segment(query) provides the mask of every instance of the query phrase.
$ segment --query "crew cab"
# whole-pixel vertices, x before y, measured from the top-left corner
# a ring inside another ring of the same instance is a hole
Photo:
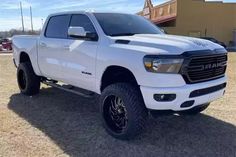
[[[194,38],[181,36],[169,35],[164,34],[161,30],[149,21],[141,16],[121,13],[105,13],[83,12],[76,11],[53,14],[48,17],[43,28],[40,36],[16,36],[13,38],[14,62],[17,68],[17,78],[20,91],[24,94],[31,96],[39,93],[41,83],[68,91],[89,98],[93,98],[93,94],[100,95],[99,100],[100,110],[103,124],[107,132],[114,137],[121,139],[129,139],[134,137],[141,133],[144,128],[149,115],[167,112],[176,113],[180,115],[191,114],[198,114],[207,108],[210,103],[223,96],[225,91],[227,79],[225,74],[227,65],[227,52],[223,47],[210,41]]]

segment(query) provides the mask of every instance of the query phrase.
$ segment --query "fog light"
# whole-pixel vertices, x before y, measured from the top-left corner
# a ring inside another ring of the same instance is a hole
[[[187,108],[193,106],[195,102],[194,100],[190,101],[187,101],[182,104],[181,103],[181,108]]]
[[[176,99],[176,94],[155,94],[154,97],[155,100],[159,102],[168,102],[172,101]]]

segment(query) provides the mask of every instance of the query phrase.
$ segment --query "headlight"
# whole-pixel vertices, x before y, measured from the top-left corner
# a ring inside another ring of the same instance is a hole
[[[173,58],[166,58],[151,57],[148,56],[144,57],[144,65],[145,67],[148,72],[161,73],[179,73],[184,60],[183,59]]]

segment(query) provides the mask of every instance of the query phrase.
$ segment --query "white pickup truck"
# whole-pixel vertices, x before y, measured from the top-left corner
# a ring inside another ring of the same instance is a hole
[[[144,129],[147,118],[150,113],[154,115],[161,113],[195,114],[199,113],[207,108],[209,103],[223,96],[225,91],[226,83],[227,52],[224,48],[216,44],[206,40],[180,36],[168,35],[164,34],[160,29],[144,18],[137,15],[118,13],[65,12],[50,15],[47,19],[40,36],[16,36],[13,38],[14,62],[17,68],[17,78],[19,87],[22,93],[26,95],[34,95],[39,93],[41,83],[69,91],[85,97],[91,97],[95,94],[100,94],[100,103],[101,115],[104,126],[109,134],[119,139],[129,139],[134,137],[140,133]]]

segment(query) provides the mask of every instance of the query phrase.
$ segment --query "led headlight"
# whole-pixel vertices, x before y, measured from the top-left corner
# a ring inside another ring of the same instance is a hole
[[[144,65],[145,67],[148,72],[161,73],[179,73],[180,70],[184,60],[183,59],[173,58],[164,58],[152,57],[146,56],[148,57],[144,57]]]

